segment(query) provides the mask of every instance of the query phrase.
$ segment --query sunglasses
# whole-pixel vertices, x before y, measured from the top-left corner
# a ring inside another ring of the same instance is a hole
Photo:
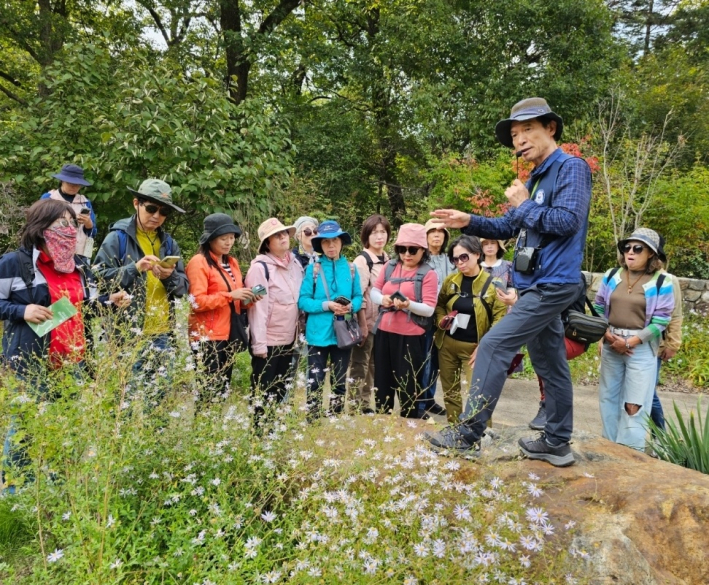
[[[641,254],[646,248],[645,246],[638,244],[634,245],[626,244],[623,248],[623,252],[627,254],[628,253],[632,250],[635,254]]]
[[[395,252],[398,254],[404,254],[408,252],[411,256],[416,255],[419,251],[423,249],[423,248],[416,246],[395,246]]]
[[[453,256],[452,258],[453,264],[463,263],[467,262],[470,258],[469,254],[465,253],[464,253],[459,256]]]
[[[152,204],[143,202],[140,203],[144,208],[148,214],[153,215],[157,212],[164,217],[168,217],[172,213],[172,209],[167,207],[161,207],[157,205]]]
[[[318,234],[317,228],[312,230],[310,228],[306,228],[303,230],[303,234],[307,237],[313,236]]]

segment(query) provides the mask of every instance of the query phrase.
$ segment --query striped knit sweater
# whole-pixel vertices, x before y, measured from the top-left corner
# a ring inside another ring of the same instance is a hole
[[[643,343],[650,343],[656,351],[659,344],[661,335],[670,321],[675,302],[673,288],[673,280],[671,275],[666,274],[659,290],[657,288],[657,280],[660,274],[659,270],[643,287],[646,301],[646,311],[645,326],[638,335]],[[594,301],[594,307],[598,313],[608,317],[610,312],[610,300],[613,292],[621,281],[621,275],[624,269],[620,268],[609,280],[609,276],[612,270],[606,271]]]

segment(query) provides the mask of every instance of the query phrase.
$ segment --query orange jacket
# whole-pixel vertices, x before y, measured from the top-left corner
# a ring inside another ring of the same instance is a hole
[[[232,285],[230,275],[220,268],[215,268],[209,265],[205,256],[199,252],[187,263],[186,272],[189,283],[189,298],[191,306],[191,310],[188,322],[189,326],[190,342],[207,339],[213,341],[229,339],[231,320],[231,311],[230,304],[234,303],[237,312],[241,312],[241,301],[233,301],[226,284],[220,273],[226,278],[233,290],[243,287],[242,274],[237,260],[230,256],[229,263],[236,282],[236,288]],[[219,265],[219,258],[210,252],[212,259]]]

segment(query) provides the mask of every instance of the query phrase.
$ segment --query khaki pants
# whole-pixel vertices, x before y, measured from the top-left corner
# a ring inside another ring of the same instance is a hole
[[[438,351],[439,373],[444,396],[445,407],[447,411],[448,423],[455,424],[459,422],[458,418],[462,412],[462,394],[467,392],[471,382],[472,370],[468,364],[470,357],[477,346],[477,343],[464,342],[456,340],[446,334],[441,347]]]
[[[373,355],[374,339],[374,335],[370,333],[367,337],[362,347],[358,346],[353,347],[350,360],[350,367],[347,375],[348,385],[348,401],[353,408],[357,410],[364,408],[372,408],[371,403],[373,384],[374,386],[374,360]]]

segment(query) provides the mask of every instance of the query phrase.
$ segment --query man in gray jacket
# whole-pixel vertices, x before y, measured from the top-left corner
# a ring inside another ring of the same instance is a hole
[[[156,382],[156,376],[167,373],[171,360],[165,353],[173,350],[174,344],[173,335],[174,313],[173,301],[187,294],[188,284],[183,261],[180,257],[180,249],[174,239],[161,228],[168,216],[175,211],[185,213],[172,202],[171,187],[163,181],[156,179],[146,179],[137,190],[129,189],[134,195],[133,204],[136,212],[133,216],[118,221],[112,225],[96,256],[94,269],[98,277],[103,280],[103,286],[110,290],[123,289],[132,296],[131,304],[125,314],[136,324],[131,326],[131,330],[145,341],[140,357],[133,368],[135,374],[144,376],[145,381]]]

